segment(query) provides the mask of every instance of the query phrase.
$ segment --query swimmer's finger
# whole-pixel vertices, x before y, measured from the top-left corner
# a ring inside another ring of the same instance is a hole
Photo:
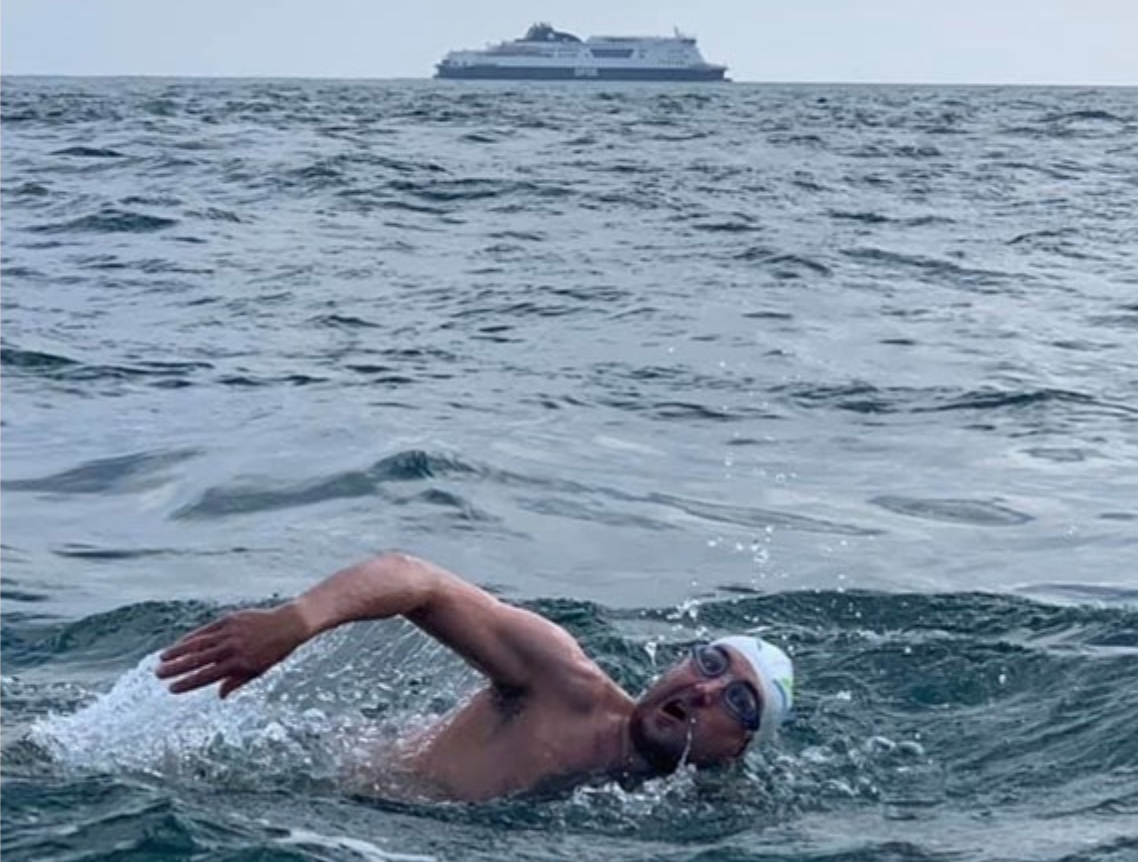
[[[180,656],[190,650],[198,649],[205,643],[215,642],[226,634],[234,629],[236,614],[231,614],[185,634],[163,652],[160,656],[163,660]]]
[[[161,679],[179,676],[202,667],[218,663],[230,654],[229,649],[223,645],[217,645],[207,649],[197,650],[187,654],[181,654],[168,658],[164,658],[155,671],[156,676]]]
[[[210,648],[218,642],[214,634],[203,634],[196,636],[186,636],[162,652],[159,657],[162,662],[171,661],[193,653],[198,653]]]
[[[212,684],[230,675],[230,671],[223,664],[214,664],[172,683],[168,690],[174,694],[180,694],[195,690]]]
[[[214,634],[222,630],[229,618],[230,617],[222,617],[191,631],[182,636],[174,645],[176,647],[188,643],[201,637]]]
[[[254,676],[239,676],[233,675],[226,679],[219,688],[219,697],[225,699],[230,694],[256,677]]]

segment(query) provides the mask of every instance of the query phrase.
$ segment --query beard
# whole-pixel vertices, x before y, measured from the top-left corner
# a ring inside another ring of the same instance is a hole
[[[676,771],[683,761],[690,745],[690,730],[682,739],[670,734],[666,735],[655,733],[649,724],[651,717],[638,709],[633,715],[629,724],[629,730],[632,743],[638,753],[649,765],[656,775],[666,775]]]

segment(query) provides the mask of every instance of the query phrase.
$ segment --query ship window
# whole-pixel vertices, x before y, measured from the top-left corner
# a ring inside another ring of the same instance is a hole
[[[595,47],[590,50],[594,57],[603,58],[629,58],[632,54],[632,50],[625,48],[599,48]]]

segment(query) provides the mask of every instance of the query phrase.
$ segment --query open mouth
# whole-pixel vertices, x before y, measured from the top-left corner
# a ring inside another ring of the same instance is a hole
[[[665,704],[662,709],[663,713],[673,719],[680,722],[687,722],[688,718],[688,714],[682,702],[678,700],[674,700]]]

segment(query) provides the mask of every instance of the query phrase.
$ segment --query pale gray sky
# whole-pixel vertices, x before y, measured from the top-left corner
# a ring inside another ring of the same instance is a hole
[[[475,47],[519,35],[536,19],[579,34],[667,34],[675,27],[698,37],[706,59],[727,64],[735,80],[972,83],[1138,84],[1138,0],[698,0],[337,0],[0,0],[0,69],[5,74],[346,77],[363,78],[429,77],[437,60],[450,48]]]

